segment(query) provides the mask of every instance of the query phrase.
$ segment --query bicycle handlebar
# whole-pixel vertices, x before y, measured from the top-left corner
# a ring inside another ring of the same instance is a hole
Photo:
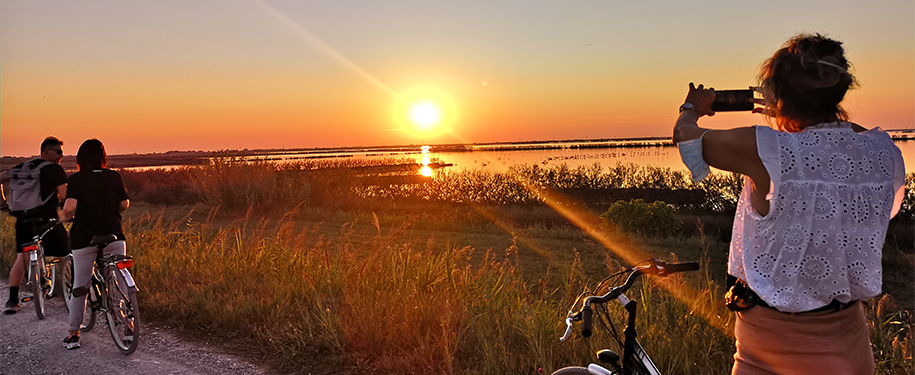
[[[36,242],[41,239],[57,225],[58,221],[56,218],[50,218],[47,223],[46,223],[40,227],[34,227],[35,222],[31,223],[32,228],[34,229],[33,236]],[[32,219],[26,219],[29,220],[34,220]]]
[[[660,260],[654,259],[649,261],[650,265],[630,268],[631,272],[626,281],[623,285],[612,288],[609,292],[602,296],[594,296],[586,298],[584,302],[584,306],[590,306],[591,303],[605,303],[617,298],[628,290],[639,276],[643,274],[660,276],[664,277],[670,274],[695,270],[699,269],[699,262],[689,262],[669,264]]]
[[[584,306],[581,311],[582,322],[582,326],[581,335],[586,338],[591,336],[592,332],[592,310],[590,306]]]
[[[698,262],[686,262],[682,263],[667,264],[664,271],[667,274],[699,270],[700,266]]]
[[[590,337],[592,333],[592,314],[591,303],[606,303],[615,299],[620,299],[620,302],[624,304],[629,301],[624,294],[631,287],[634,282],[640,275],[644,274],[660,276],[664,277],[670,274],[697,270],[701,267],[698,262],[692,262],[674,263],[670,264],[658,259],[650,259],[648,266],[635,266],[626,271],[631,272],[624,284],[613,288],[608,292],[602,296],[592,296],[585,298],[581,309],[576,313],[574,309],[569,311],[565,320],[567,328],[560,341],[564,341],[569,337],[572,327],[571,321],[582,321],[582,331],[581,333],[583,337]]]

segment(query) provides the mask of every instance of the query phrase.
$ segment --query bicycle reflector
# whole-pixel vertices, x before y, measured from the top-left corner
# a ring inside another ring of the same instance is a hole
[[[133,263],[133,259],[126,259],[121,261],[120,260],[117,264],[117,267],[120,269],[124,269],[132,267]]]

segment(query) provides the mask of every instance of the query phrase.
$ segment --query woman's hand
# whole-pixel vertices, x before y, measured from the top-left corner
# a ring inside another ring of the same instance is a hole
[[[73,198],[67,198],[64,202],[64,206],[62,210],[58,212],[59,221],[63,223],[72,221],[74,217],[77,204],[77,200]]]
[[[672,142],[677,143],[698,138],[703,134],[706,129],[699,128],[697,121],[700,117],[704,115],[714,116],[715,112],[711,110],[711,105],[715,98],[715,93],[713,88],[705,89],[701,83],[697,88],[690,82],[689,89],[685,102],[691,104],[695,107],[695,111],[691,110],[682,110],[673,129]]]
[[[689,90],[685,102],[694,105],[700,117],[704,115],[714,116],[715,112],[711,108],[716,96],[714,89],[710,88],[706,89],[701,83],[697,88],[692,81],[689,85]]]
[[[752,113],[757,113],[762,114],[769,117],[777,117],[777,114],[774,107],[774,103],[769,102],[774,96],[769,88],[765,87],[756,87],[750,86],[749,89],[756,92],[760,93],[763,98],[754,98],[750,100],[755,104],[763,106],[761,107],[755,107],[752,111]]]

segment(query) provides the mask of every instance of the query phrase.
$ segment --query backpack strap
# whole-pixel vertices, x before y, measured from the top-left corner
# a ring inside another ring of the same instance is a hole
[[[34,169],[34,171],[38,172],[39,184],[39,190],[40,188],[40,170],[45,167],[54,163],[50,161],[43,160],[41,164],[40,162]],[[48,197],[41,197],[39,193],[39,198],[41,198],[42,205],[46,203],[58,192],[56,188],[51,191]]]

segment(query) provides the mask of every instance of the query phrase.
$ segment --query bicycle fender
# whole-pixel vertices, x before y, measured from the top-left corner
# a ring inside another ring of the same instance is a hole
[[[129,288],[133,291],[137,291],[138,289],[136,286],[135,282],[127,269],[119,269],[123,276],[127,284],[128,288]]]
[[[588,369],[589,373],[597,375],[615,375],[611,371],[599,365],[593,363],[588,366]]]

